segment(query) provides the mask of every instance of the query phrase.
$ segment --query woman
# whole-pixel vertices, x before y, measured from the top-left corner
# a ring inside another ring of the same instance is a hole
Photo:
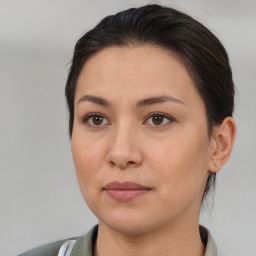
[[[105,18],[93,29],[87,33],[77,42],[66,86],[66,96],[70,114],[69,127],[73,156],[78,180],[83,197],[94,214],[98,217],[99,223],[86,236],[57,242],[34,249],[22,255],[92,255],[96,256],[115,255],[176,255],[204,256],[217,255],[216,246],[208,230],[198,224],[200,208],[207,195],[214,186],[216,174],[228,159],[232,149],[236,131],[235,121],[232,117],[234,101],[234,86],[227,53],[217,38],[201,24],[187,15],[173,9],[155,5],[149,5],[139,8],[133,8]]]

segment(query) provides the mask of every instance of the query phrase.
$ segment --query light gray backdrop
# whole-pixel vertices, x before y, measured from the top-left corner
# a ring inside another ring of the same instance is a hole
[[[82,199],[76,180],[70,148],[67,125],[67,115],[64,96],[64,87],[70,60],[75,42],[87,30],[95,25],[103,17],[129,7],[139,6],[150,1],[106,0],[63,1],[12,0],[6,1],[0,0],[0,245],[0,255],[7,256],[15,255],[30,248],[55,240],[83,234],[98,221],[90,212]],[[157,2],[177,8],[190,14],[198,19],[211,29],[221,40],[229,53],[235,81],[239,93],[236,99],[236,109],[235,116],[238,126],[238,133],[232,157],[218,175],[217,188],[214,207],[211,213],[202,214],[200,221],[210,229],[219,247],[225,256],[255,256],[256,222],[256,172],[255,168],[256,150],[256,51],[256,0],[226,0],[218,1],[202,0],[174,1],[163,0]]]

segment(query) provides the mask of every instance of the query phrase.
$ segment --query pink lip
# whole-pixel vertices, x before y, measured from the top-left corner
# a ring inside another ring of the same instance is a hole
[[[123,202],[132,200],[150,191],[151,189],[148,187],[146,187],[137,183],[131,182],[126,182],[122,183],[118,182],[111,182],[105,186],[103,190],[105,190],[108,195],[113,199],[119,201],[123,201]]]

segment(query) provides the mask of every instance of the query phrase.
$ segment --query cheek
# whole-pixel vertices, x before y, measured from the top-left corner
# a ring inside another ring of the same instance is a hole
[[[72,138],[72,142],[71,142],[73,158],[75,166],[76,172],[77,177],[80,188],[84,196],[89,190],[89,188],[97,185],[99,186],[98,181],[97,183],[98,172],[101,168],[103,160],[103,152],[104,148],[101,143],[95,141],[93,142],[88,138],[79,134],[74,132]]]
[[[156,171],[154,174],[154,178],[159,184],[161,191],[166,198],[172,199],[178,203],[179,201],[186,200],[192,196],[201,194],[204,187],[207,174],[207,168],[209,160],[209,146],[208,135],[196,132],[186,133],[182,132],[180,133],[175,133],[175,136],[170,136],[169,139],[164,141],[156,147],[151,147],[155,151],[149,154],[155,157],[150,159],[151,165]],[[173,195],[170,197],[170,191]]]
[[[72,137],[72,150],[73,158],[75,166],[76,174],[79,186],[84,199],[87,205],[88,205],[92,212],[95,212],[95,209],[97,209],[97,204],[95,198],[97,198],[98,194],[101,189],[101,184],[100,175],[99,171],[101,167],[101,161],[100,159],[102,155],[100,151],[101,147],[97,147],[96,143],[90,143],[90,141],[83,138],[83,137],[75,135],[75,132]]]

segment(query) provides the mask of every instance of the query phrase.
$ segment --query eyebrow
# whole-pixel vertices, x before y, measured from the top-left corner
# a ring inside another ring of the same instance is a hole
[[[164,95],[160,95],[162,96],[157,96],[148,98],[141,100],[136,103],[136,107],[139,108],[149,105],[153,105],[154,104],[167,102],[170,101],[184,105],[186,104],[182,101],[172,96]],[[80,98],[77,104],[81,103],[79,102],[87,101],[92,102],[99,105],[104,106],[111,106],[111,104],[106,100],[100,97],[91,95],[84,95],[84,96]]]
[[[183,105],[185,105],[186,104],[182,101],[172,96],[164,95],[160,96],[152,97],[138,101],[136,105],[138,107],[143,107],[147,105],[152,105],[152,104],[168,102],[169,101],[179,103]]]
[[[110,106],[111,104],[106,100],[100,97],[91,95],[84,95],[84,96],[80,98],[77,104],[78,104],[83,101],[87,101],[92,102],[99,105],[104,106]]]

